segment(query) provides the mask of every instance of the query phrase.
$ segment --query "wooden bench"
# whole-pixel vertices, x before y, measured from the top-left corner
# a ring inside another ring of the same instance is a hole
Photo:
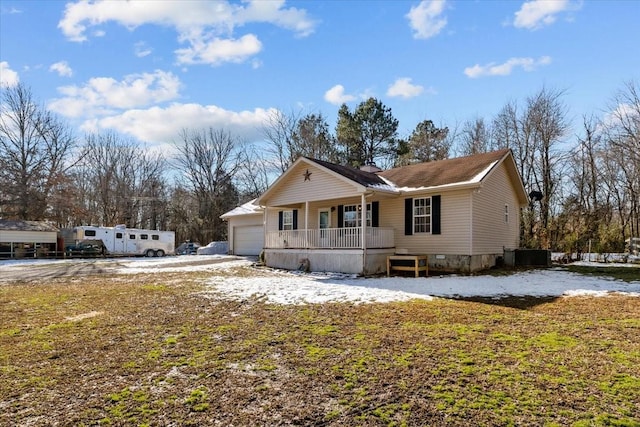
[[[391,255],[387,257],[387,276],[389,277],[392,270],[401,271],[415,271],[415,277],[419,277],[420,271],[425,271],[425,276],[428,276],[428,262],[427,255]],[[395,261],[413,261],[413,265],[402,265],[394,264]]]

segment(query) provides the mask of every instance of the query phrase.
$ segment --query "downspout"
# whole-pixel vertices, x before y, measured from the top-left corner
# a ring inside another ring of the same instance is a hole
[[[470,202],[470,210],[469,208],[470,216],[470,227],[469,250],[469,258],[468,273],[471,273],[471,267],[473,252],[473,240],[474,236],[473,231],[473,198],[475,197],[476,191],[477,190],[473,190],[471,193]]]

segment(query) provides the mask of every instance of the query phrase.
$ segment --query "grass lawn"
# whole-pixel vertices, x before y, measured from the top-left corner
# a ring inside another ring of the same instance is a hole
[[[219,301],[203,295],[205,273],[192,272],[52,279],[45,283],[20,283],[0,286],[0,425],[182,425],[303,425],[352,426],[477,425],[640,426],[640,299],[629,297],[540,299],[505,304],[441,299],[398,303],[356,305],[340,303],[299,306],[269,305],[257,300]],[[244,268],[223,274],[261,274]]]

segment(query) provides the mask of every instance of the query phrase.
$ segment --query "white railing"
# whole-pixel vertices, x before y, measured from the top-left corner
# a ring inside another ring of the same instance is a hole
[[[265,242],[265,248],[318,248],[343,249],[362,248],[361,238],[362,230],[360,227],[350,227],[348,228],[306,229],[267,232]],[[394,247],[394,228],[372,227],[366,229],[366,248],[389,248]]]

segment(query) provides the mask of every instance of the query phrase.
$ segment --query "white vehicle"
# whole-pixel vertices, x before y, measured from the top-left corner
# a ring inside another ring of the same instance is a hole
[[[73,228],[73,239],[77,242],[88,240],[101,240],[108,254],[113,255],[141,255],[149,257],[161,257],[167,255],[171,255],[175,253],[175,233],[172,231],[164,231],[143,229],[127,228],[123,225],[118,225],[114,227],[80,226]]]

